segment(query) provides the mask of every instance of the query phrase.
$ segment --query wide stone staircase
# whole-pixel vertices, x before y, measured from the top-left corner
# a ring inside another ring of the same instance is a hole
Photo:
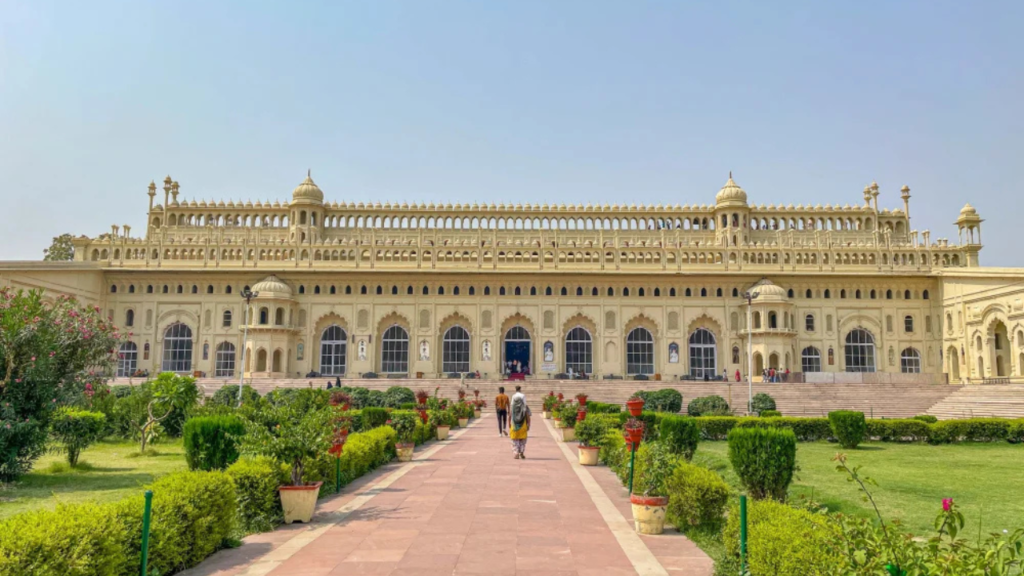
[[[976,386],[964,387],[939,384],[819,384],[797,383],[753,383],[753,393],[766,392],[774,398],[780,411],[787,416],[825,416],[829,411],[843,409],[863,411],[868,417],[898,418],[930,413],[942,418],[968,418],[972,412],[970,400],[952,404],[950,409],[934,410],[952,397],[964,394],[966,389],[986,388],[995,396],[980,399],[976,406],[1002,407],[1000,414],[1009,417],[1024,417],[1024,386]],[[522,386],[534,411],[541,410],[542,398],[550,392],[561,393],[569,399],[584,391],[591,400],[622,404],[637,390],[677,389],[683,395],[684,407],[695,398],[714,394],[724,397],[737,414],[745,414],[748,391],[746,383],[703,382],[674,382],[615,380],[528,380],[516,382],[467,379],[368,379],[346,378],[341,380],[343,385],[385,390],[392,386],[404,386],[414,390],[424,389],[433,394],[436,388],[440,396],[454,399],[461,388],[471,399],[476,389],[491,408],[499,386],[504,386],[510,396],[516,383]],[[328,377],[283,379],[259,378],[246,381],[262,395],[276,388],[327,387]],[[197,381],[207,395],[211,395],[223,385],[237,384],[237,380],[202,378]],[[1012,389],[1013,394],[1007,393],[1012,400],[1000,403],[997,388]],[[972,413],[977,416],[995,414],[974,408]],[[118,379],[112,384],[128,384],[128,379]]]
[[[960,387],[930,408],[927,413],[942,419],[956,419],[978,417],[1024,418],[1024,384],[1011,384],[1007,385],[973,385]]]

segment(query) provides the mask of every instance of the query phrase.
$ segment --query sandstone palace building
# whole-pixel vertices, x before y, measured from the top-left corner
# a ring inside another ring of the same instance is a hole
[[[911,227],[909,187],[901,188],[898,208],[879,208],[880,186],[869,185],[854,205],[754,205],[731,176],[709,205],[430,204],[328,202],[310,176],[295,188],[289,201],[235,203],[179,199],[179,184],[168,177],[160,190],[151,182],[145,229],[114,225],[109,233],[76,239],[74,262],[0,262],[0,286],[68,293],[97,306],[133,335],[122,348],[119,375],[167,370],[220,378],[305,376],[311,372],[333,376],[427,377],[477,372],[494,378],[510,360],[528,368],[533,379],[574,372],[601,378],[713,379],[747,372],[748,342],[756,375],[773,366],[807,382],[979,382],[1024,376],[1024,269],[980,267],[982,217],[968,204],[957,214],[955,242]],[[257,293],[249,306],[247,337],[243,343],[247,289]]]

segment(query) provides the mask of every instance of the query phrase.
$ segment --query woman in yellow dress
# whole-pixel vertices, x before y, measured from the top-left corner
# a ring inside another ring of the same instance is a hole
[[[511,402],[511,423],[509,435],[512,441],[514,456],[517,459],[525,459],[525,449],[530,424],[531,412],[527,404],[525,396],[521,391],[521,386],[516,385],[516,390]]]

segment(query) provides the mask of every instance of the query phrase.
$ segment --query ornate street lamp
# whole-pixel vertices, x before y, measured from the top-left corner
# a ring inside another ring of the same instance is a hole
[[[241,359],[239,369],[240,375],[238,395],[238,407],[240,408],[242,404],[242,397],[244,377],[244,373],[247,345],[247,329],[249,321],[249,312],[251,301],[257,297],[259,293],[251,291],[247,286],[240,294],[245,301],[245,309],[243,329],[243,337]]]

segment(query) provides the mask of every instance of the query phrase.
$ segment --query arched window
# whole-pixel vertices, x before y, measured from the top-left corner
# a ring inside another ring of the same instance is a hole
[[[545,290],[545,295],[547,296],[551,296],[552,294],[552,289],[549,285]]]
[[[269,312],[268,308],[264,307],[259,310],[259,325],[265,325],[269,323]]]
[[[650,331],[642,327],[636,327],[627,335],[626,346],[627,374],[638,374],[650,375],[654,373],[654,340]]]
[[[771,310],[768,315],[768,329],[778,329],[777,313]]]
[[[704,328],[699,328],[689,337],[689,353],[690,375],[700,379],[705,377],[714,378],[717,374],[716,340],[714,335],[708,330]]]
[[[908,315],[904,318],[905,332],[910,333],[914,333],[914,320],[912,316]]]
[[[873,338],[871,334],[865,330],[858,328],[851,331],[846,337],[845,350],[846,372],[875,372],[875,347]]]
[[[732,363],[734,364],[738,364],[740,360],[740,351],[738,346],[733,346],[732,351]]]
[[[906,348],[901,353],[900,365],[901,365],[901,373],[921,373],[921,365],[920,354],[915,348]]]
[[[562,296],[567,296],[567,291],[566,287],[563,286],[561,289],[560,294]]]
[[[394,325],[385,331],[381,341],[381,372],[388,374],[393,373],[397,374],[408,373],[409,349],[409,339],[407,331],[402,326]]]
[[[232,314],[231,310],[225,310],[223,314],[222,323],[222,327],[229,328],[232,324]]]
[[[893,297],[893,293],[891,289],[887,289],[886,292],[886,299],[887,299],[891,300]]]
[[[225,294],[232,294],[232,287],[229,285],[225,287]]]
[[[378,285],[376,288],[376,295],[382,295],[383,293],[383,289],[381,285]]]
[[[577,373],[591,374],[593,370],[592,339],[590,333],[584,328],[580,326],[576,326],[567,333],[565,340],[565,369],[567,373],[570,369]]]
[[[929,292],[928,290],[924,290],[922,293],[922,299],[928,300],[929,298]]]
[[[229,342],[221,342],[216,349],[215,366],[214,377],[230,377],[234,375],[235,361],[235,345]]]
[[[443,339],[442,366],[442,372],[449,373],[464,373],[470,371],[470,337],[468,332],[460,326],[456,325],[449,328],[445,333]]]
[[[817,348],[810,346],[803,349],[801,353],[801,368],[804,373],[821,371],[821,357],[820,352]]]
[[[285,324],[284,308],[280,307],[276,309],[275,316],[275,325],[281,326]]]
[[[137,368],[138,351],[136,343],[130,342],[123,342],[119,348],[118,353],[117,377],[129,377],[133,376]]]
[[[805,318],[805,330],[809,332],[815,332],[815,319],[813,314],[808,314]]]
[[[134,326],[134,318],[135,314],[133,310],[130,309],[125,312],[125,326],[130,327]]]
[[[167,372],[187,373],[192,370],[192,352],[193,346],[191,329],[183,323],[173,323],[164,331],[162,371]]]
[[[825,289],[824,294],[824,298],[829,299],[830,299],[830,291],[829,289]]]
[[[335,376],[344,375],[346,371],[347,345],[347,334],[342,328],[336,325],[331,325],[322,332],[320,342],[320,373],[326,376]]]

